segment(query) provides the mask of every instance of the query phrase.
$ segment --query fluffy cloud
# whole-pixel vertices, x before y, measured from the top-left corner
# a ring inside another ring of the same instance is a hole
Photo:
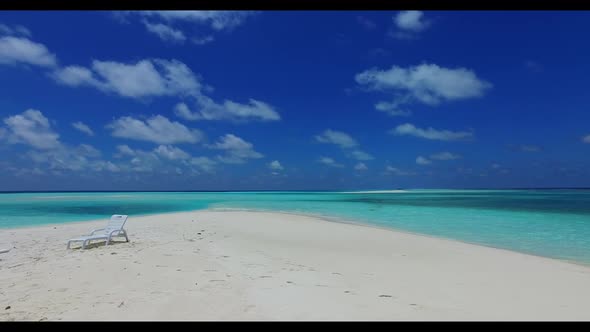
[[[441,152],[439,153],[438,153],[430,155],[430,158],[436,160],[451,160],[460,159],[461,157],[460,155],[449,153],[451,152]]]
[[[426,129],[417,128],[413,124],[407,123],[398,126],[388,132],[395,135],[407,135],[433,140],[451,141],[464,140],[470,139],[474,136],[472,132],[467,132],[463,131],[455,132],[447,130],[437,130],[430,127]]]
[[[416,164],[421,165],[428,165],[432,163],[432,161],[431,161],[426,158],[422,156],[418,156],[416,159]]]
[[[199,25],[198,30],[209,29],[209,32],[229,31],[243,24],[248,17],[253,15],[256,12],[244,11],[187,11],[137,11],[117,12],[116,16],[124,21],[126,17],[137,16],[141,17],[142,21],[148,32],[152,33],[164,41],[183,42],[188,39],[187,34],[178,28],[179,24],[185,26],[188,24]],[[203,37],[191,37],[190,40],[197,45],[203,45],[215,40],[211,34]],[[176,28],[171,25],[176,24]]]
[[[112,61],[93,61],[90,69],[78,66],[70,66],[58,69],[51,75],[57,82],[69,86],[92,86],[104,92],[112,92],[124,97],[136,98],[166,96],[180,96],[195,95],[200,93],[201,85],[196,75],[183,63],[176,60],[147,59],[132,63],[124,63]]]
[[[254,99],[250,99],[248,104],[237,103],[230,100],[226,100],[221,104],[214,102],[211,98],[201,95],[196,98],[197,104],[200,110],[193,113],[185,103],[180,103],[175,106],[175,114],[183,119],[191,121],[198,120],[229,120],[238,121],[245,120],[275,121],[280,120],[280,116],[272,106],[266,103]]]
[[[402,11],[397,14],[393,19],[397,27],[401,30],[412,32],[419,32],[424,30],[429,27],[430,23],[424,20],[424,14],[422,11],[411,10],[407,11]]]
[[[403,94],[395,106],[414,100],[429,105],[436,105],[443,101],[448,101],[479,97],[483,95],[486,90],[491,88],[491,84],[478,78],[473,71],[465,68],[446,68],[433,64],[421,64],[421,65],[405,68],[394,66],[387,70],[371,69],[357,74],[355,78],[357,83],[372,90],[393,92]]]
[[[44,165],[45,168],[51,171],[55,174],[56,172],[60,174],[65,171],[76,171],[76,172],[88,170],[97,171],[119,172],[121,168],[111,162],[98,159],[101,155],[100,151],[90,145],[82,144],[75,147],[62,145],[52,150],[40,151],[30,151],[26,154],[33,162]]]
[[[274,160],[268,165],[271,170],[283,170],[283,167],[278,160]]]
[[[358,143],[349,135],[343,132],[335,131],[330,129],[326,129],[322,134],[315,136],[316,140],[322,143],[335,144],[343,148],[352,148],[358,146]]]
[[[382,101],[375,104],[375,109],[379,111],[383,112],[391,116],[409,116],[413,113],[412,112],[408,110],[402,109],[399,107],[401,103],[399,102],[386,102]]]
[[[34,163],[42,165],[54,174],[63,174],[64,171],[80,171],[87,170],[117,172],[120,171],[119,167],[111,162],[98,159],[102,156],[101,152],[91,145],[83,144],[75,146],[64,144],[59,141],[59,135],[51,129],[50,121],[38,110],[29,109],[22,113],[5,118],[6,129],[2,129],[5,133],[6,138],[9,143],[21,143],[26,144],[34,148],[23,155],[28,158]],[[42,174],[45,172],[36,167],[31,170],[22,170],[27,174]]]
[[[118,151],[119,152],[115,155],[118,156],[134,156],[136,155],[136,151],[132,149],[127,145],[119,145],[116,147]]]
[[[27,144],[35,148],[44,150],[56,148],[60,146],[59,135],[52,129],[48,119],[38,110],[28,109],[22,113],[5,118],[3,121],[6,126],[4,130],[7,141],[12,144],[17,143]]]
[[[29,37],[31,36],[31,32],[26,27],[19,25],[13,26],[15,27],[10,27],[6,25],[2,24],[0,24],[0,35],[9,35],[24,36]]]
[[[229,100],[218,103],[203,93],[210,88],[202,84],[199,76],[192,71],[186,64],[176,60],[152,59],[146,59],[133,63],[125,63],[113,61],[93,61],[90,68],[72,65],[55,70],[50,76],[58,83],[73,87],[86,86],[93,87],[106,93],[113,93],[123,97],[141,99],[141,98],[174,96],[179,97],[188,97],[194,100],[198,111],[191,111],[186,103],[178,103],[175,108],[175,114],[186,120],[218,120],[243,121],[255,120],[264,121],[275,121],[280,120],[280,116],[274,107],[262,101],[250,98],[248,103],[240,103]]]
[[[116,137],[147,141],[153,142],[159,144],[190,143],[195,143],[201,140],[203,136],[199,130],[194,129],[190,129],[178,122],[172,122],[163,116],[159,115],[152,117],[145,121],[128,116],[120,118],[107,125],[107,128],[112,130],[112,136]]]
[[[161,157],[167,159],[172,160],[189,159],[190,155],[184,151],[176,147],[175,147],[168,145],[161,145],[154,149],[155,153]]]
[[[217,157],[222,163],[239,164],[246,162],[247,159],[254,159],[263,158],[262,154],[254,150],[252,143],[246,141],[239,137],[232,134],[227,134],[219,138],[219,141],[209,147],[213,149],[224,150],[225,154]]]
[[[391,166],[387,166],[385,170],[388,174],[389,173],[399,176],[407,176],[416,175],[416,173],[414,172],[408,171],[404,171],[400,169]]]
[[[191,40],[194,44],[199,45],[204,45],[209,43],[215,40],[213,36],[209,35],[208,36],[200,37],[195,37],[191,38]]]
[[[115,155],[115,157],[120,158],[126,157],[130,158],[128,162],[129,164],[124,165],[123,169],[127,171],[144,172],[150,172],[154,171],[160,167],[162,163],[156,151],[159,148],[156,148],[152,151],[148,151],[137,149],[135,150],[126,145],[119,145],[116,147],[118,152]]]
[[[144,19],[143,23],[146,28],[150,33],[154,34],[164,41],[181,43],[185,41],[186,37],[182,31],[173,28],[167,25],[160,23],[151,23],[145,20]]]
[[[53,67],[57,65],[57,60],[55,55],[49,51],[45,45],[31,41],[28,38],[12,36],[0,37],[0,64],[13,65],[19,64],[19,63],[44,67]]]
[[[0,35],[9,35],[22,36],[31,37],[31,31],[25,27],[21,25],[17,25],[13,27],[9,27],[9,26],[4,24],[0,24]]]
[[[318,163],[319,162],[326,165],[336,167],[343,167],[343,165],[335,162],[334,159],[333,159],[329,157],[321,157],[318,159]]]
[[[230,30],[244,23],[245,19],[254,14],[254,12],[244,11],[211,11],[189,10],[182,10],[176,11],[173,10],[169,11],[146,11],[134,12],[145,17],[155,17],[170,22],[181,21],[203,25],[207,25],[211,28],[218,31],[225,30]]]
[[[587,143],[589,143],[590,145],[590,134],[582,138],[582,142]]]
[[[85,124],[79,121],[71,124],[76,129],[90,136],[94,136],[94,134],[92,130]]]
[[[195,157],[190,159],[190,164],[197,167],[201,170],[207,172],[212,172],[216,163],[215,161],[207,157]]]
[[[360,150],[355,150],[350,153],[350,155],[355,159],[364,161],[367,160],[373,160],[374,158],[373,156],[368,153],[365,152]]]
[[[195,101],[198,111],[191,111],[185,103],[176,104],[175,111],[176,115],[186,120],[220,120],[243,121],[255,120],[266,121],[275,121],[280,120],[280,116],[274,107],[262,101],[250,98],[248,103],[240,103],[229,100],[219,103],[205,95],[203,89],[208,90],[202,84],[198,75],[182,62],[175,60],[151,59],[146,59],[133,63],[124,63],[112,61],[93,61],[90,68],[79,66],[69,66],[57,69],[51,75],[54,80],[61,84],[74,87],[83,86],[89,86],[108,93],[114,93],[122,97],[135,98],[162,97],[168,96],[189,97]]]
[[[362,161],[375,159],[374,157],[368,153],[358,149],[359,145],[357,141],[348,134],[343,132],[328,129],[319,135],[315,136],[316,141],[323,143],[336,145],[345,150],[347,156],[354,159]],[[331,164],[328,162],[322,162],[326,164]]]
[[[354,168],[355,170],[360,171],[364,171],[368,170],[368,168],[364,163],[360,162],[358,163],[354,166]]]

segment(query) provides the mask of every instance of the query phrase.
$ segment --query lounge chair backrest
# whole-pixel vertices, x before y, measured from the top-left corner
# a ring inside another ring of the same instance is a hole
[[[109,233],[110,232],[116,230],[122,230],[125,223],[128,217],[127,215],[112,215],[112,216],[106,228],[105,227],[105,232]]]

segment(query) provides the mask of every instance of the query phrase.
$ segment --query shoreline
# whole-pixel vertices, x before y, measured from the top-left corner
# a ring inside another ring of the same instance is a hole
[[[553,260],[581,266],[586,267],[590,267],[590,262],[585,262],[533,254],[495,246],[446,237],[414,232],[402,229],[377,225],[366,222],[341,217],[310,213],[300,212],[293,212],[280,210],[239,208],[209,207],[205,209],[167,212],[151,214],[134,215],[133,218],[140,218],[163,215],[173,215],[183,213],[214,212],[223,212],[268,213],[315,218],[327,222],[357,226],[365,227],[397,233],[448,241],[461,243],[463,244],[477,246],[524,255],[545,259]],[[53,227],[65,225],[82,225],[88,223],[104,222],[106,224],[108,217],[103,219],[92,219],[59,223],[51,223],[39,225],[4,228],[0,228],[0,233],[4,230],[31,229],[46,227]]]
[[[107,220],[0,230],[0,243],[11,242],[16,248],[0,256],[0,306],[12,308],[0,312],[0,320],[584,320],[590,320],[590,268],[565,261],[423,235],[296,214],[272,212],[198,210],[129,218],[126,228],[131,242],[118,242],[108,246],[92,244],[88,250],[65,250],[67,240],[105,225]]]

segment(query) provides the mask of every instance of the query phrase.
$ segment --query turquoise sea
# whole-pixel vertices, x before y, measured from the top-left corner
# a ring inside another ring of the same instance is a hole
[[[112,192],[44,193],[0,193],[0,229],[31,226],[106,218],[113,214],[129,214],[132,222],[132,216],[212,208],[248,209],[282,211],[317,215],[405,231],[452,239],[586,264],[590,264],[590,190],[553,190],[411,190],[399,193],[337,192]]]

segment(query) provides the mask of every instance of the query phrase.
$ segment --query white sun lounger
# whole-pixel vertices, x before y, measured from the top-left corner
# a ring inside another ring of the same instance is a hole
[[[118,236],[125,236],[126,242],[130,242],[129,241],[127,234],[123,227],[128,217],[127,215],[113,215],[110,220],[106,228],[94,230],[90,235],[72,239],[68,240],[67,249],[70,249],[71,242],[82,242],[82,249],[85,249],[88,244],[93,240],[106,240],[106,245],[109,245],[113,237]]]

